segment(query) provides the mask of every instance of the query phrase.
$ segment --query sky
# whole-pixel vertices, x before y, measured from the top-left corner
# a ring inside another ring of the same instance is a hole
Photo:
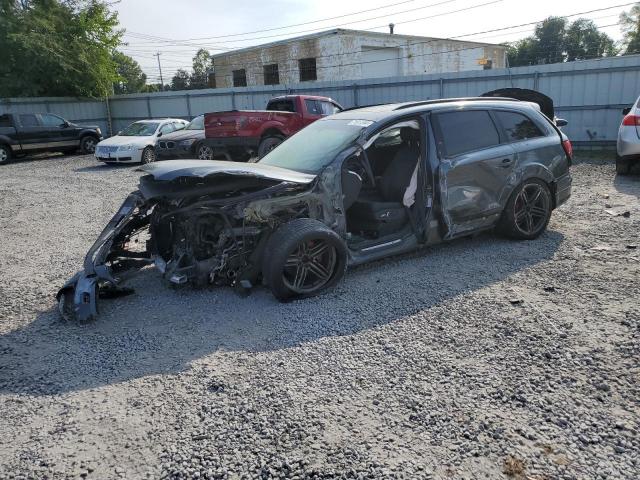
[[[458,39],[498,43],[517,40],[531,34],[534,26],[530,25],[489,33],[477,33],[539,21],[549,16],[564,16],[595,10],[602,10],[569,18],[590,18],[606,33],[618,41],[622,38],[618,23],[620,13],[631,8],[632,2],[621,0],[417,0],[261,0],[121,0],[112,6],[118,13],[121,26],[126,32],[122,40],[128,44],[120,49],[139,62],[150,83],[159,82],[158,60],[154,54],[159,52],[164,82],[169,83],[176,70],[182,68],[190,71],[192,57],[199,48],[206,48],[213,54],[244,47],[266,43],[338,27],[343,28],[388,32],[388,23],[395,23],[395,33],[446,38],[467,35]]]

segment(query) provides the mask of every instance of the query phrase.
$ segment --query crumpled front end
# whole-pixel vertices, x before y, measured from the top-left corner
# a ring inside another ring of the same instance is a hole
[[[152,259],[147,240],[149,221],[152,205],[144,200],[141,194],[137,191],[130,194],[103,230],[86,255],[84,260],[83,269],[66,282],[56,295],[60,312],[65,319],[74,318],[81,322],[88,322],[95,318],[98,313],[98,296],[115,296],[128,293],[119,286],[130,272],[137,270],[151,263]]]

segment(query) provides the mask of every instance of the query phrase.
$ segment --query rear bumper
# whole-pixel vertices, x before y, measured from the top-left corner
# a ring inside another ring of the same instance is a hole
[[[621,126],[619,132],[617,142],[617,154],[622,157],[640,156],[640,139],[635,127],[627,126]]]
[[[568,171],[566,174],[558,178],[556,182],[555,189],[555,206],[556,208],[565,203],[569,199],[571,195],[572,183],[572,177]]]

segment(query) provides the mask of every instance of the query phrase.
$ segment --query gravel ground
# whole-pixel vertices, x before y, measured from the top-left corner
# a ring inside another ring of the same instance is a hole
[[[87,156],[28,159],[0,168],[0,479],[13,478],[405,478],[628,479],[640,477],[640,246],[640,178],[616,178],[612,163],[602,155],[582,155],[574,169],[574,195],[568,204],[554,212],[547,234],[533,242],[513,242],[485,234],[350,271],[338,288],[320,297],[281,305],[263,288],[242,299],[229,289],[189,291],[168,289],[153,270],[146,270],[132,282],[136,295],[102,303],[101,317],[92,324],[81,326],[59,320],[52,295],[80,266],[83,255],[139,177],[133,169],[97,165]]]

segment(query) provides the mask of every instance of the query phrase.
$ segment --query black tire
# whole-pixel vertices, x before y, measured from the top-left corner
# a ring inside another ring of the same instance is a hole
[[[80,149],[83,154],[94,154],[96,146],[99,141],[98,138],[91,135],[87,135],[81,138],[80,145]]]
[[[262,269],[263,279],[276,298],[281,301],[312,296],[335,286],[345,273],[347,262],[347,247],[338,234],[319,221],[305,218],[293,220],[283,225],[272,234],[268,241],[264,252]]]
[[[195,149],[197,158],[203,160],[213,160],[214,154],[214,153],[213,149],[209,146],[204,144],[200,144]]]
[[[261,140],[258,149],[258,157],[263,158],[267,154],[274,149],[284,141],[283,137],[275,135],[273,136],[267,136]]]
[[[539,237],[546,229],[549,222],[552,210],[552,199],[550,189],[546,183],[538,179],[528,179],[518,186],[511,195],[504,210],[498,225],[498,231],[505,236],[516,239],[529,240]]]
[[[0,165],[9,163],[11,161],[12,157],[12,151],[10,147],[6,145],[0,144]]]
[[[150,146],[147,146],[143,151],[141,157],[141,164],[147,164],[152,163],[156,161],[156,157],[154,148]]]
[[[619,156],[616,156],[616,173],[620,175],[629,175],[631,171],[631,163],[630,159],[626,159]]]

